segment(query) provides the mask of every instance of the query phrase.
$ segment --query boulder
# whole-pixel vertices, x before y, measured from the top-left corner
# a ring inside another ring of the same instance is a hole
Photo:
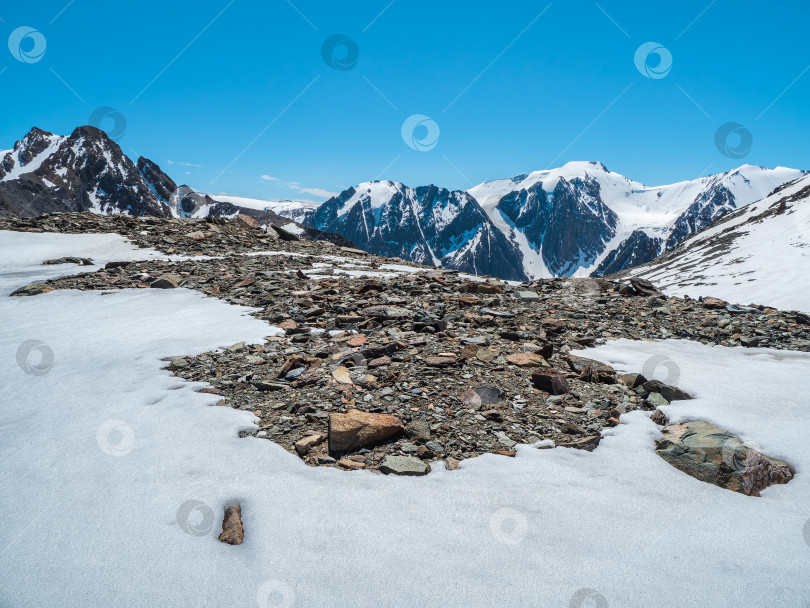
[[[330,413],[329,418],[329,451],[333,453],[341,453],[379,444],[400,437],[405,430],[401,420],[394,415],[362,412],[357,410],[350,410],[345,413]]]
[[[638,373],[630,373],[626,374],[623,374],[618,377],[619,381],[630,388],[635,388],[644,384],[647,380],[642,374]]]
[[[162,275],[152,282],[150,286],[152,288],[169,289],[174,288],[178,288],[182,282],[182,278],[175,274],[170,273]]]
[[[567,362],[571,370],[579,374],[581,379],[592,382],[597,382],[607,384],[616,384],[616,371],[610,366],[596,360],[570,355],[567,358]]]
[[[244,539],[244,531],[241,516],[241,508],[239,504],[228,506],[225,510],[222,527],[222,531],[219,537],[219,541],[225,543],[232,545],[239,545],[243,543]]]
[[[760,496],[761,491],[771,485],[788,483],[794,476],[786,463],[768,457],[742,443],[738,437],[705,421],[695,421],[666,427],[662,431],[662,437],[656,441],[656,453],[674,467],[702,481],[751,496]]]
[[[691,395],[680,389],[674,386],[667,385],[657,380],[650,380],[642,384],[642,388],[648,393],[658,393],[668,402],[679,400],[687,400],[692,399]]]

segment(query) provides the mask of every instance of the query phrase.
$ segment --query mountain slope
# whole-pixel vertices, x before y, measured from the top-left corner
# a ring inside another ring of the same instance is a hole
[[[326,240],[341,246],[354,246],[346,237],[326,233],[293,220],[316,207],[314,203],[303,201],[274,202],[223,196],[212,197],[195,191],[187,185],[179,186],[151,160],[141,157],[134,164],[104,131],[90,126],[76,128],[69,136],[58,136],[35,127],[10,150],[0,154],[0,216],[31,217],[46,213],[86,211],[99,214],[124,214],[137,216],[176,217],[234,217],[240,214],[251,216],[261,224],[285,228],[286,236],[295,235],[306,240]],[[277,208],[285,217],[275,213]]]
[[[665,186],[649,187],[612,172],[599,162],[575,162],[556,169],[525,174],[509,179],[485,182],[467,191],[479,201],[495,225],[522,252],[525,272],[534,278],[562,275],[599,276],[650,261],[720,215],[759,200],[778,187],[803,175],[802,171],[783,168],[770,169],[747,165],[726,173]]]
[[[330,199],[309,215],[306,222],[319,229],[341,234],[370,252],[429,265],[441,266],[480,275],[491,275],[511,280],[523,280],[527,279],[519,260],[519,253],[495,227],[473,197],[464,192],[452,192],[432,185],[413,189],[396,182],[376,181],[363,183]]]
[[[617,275],[647,278],[672,295],[714,296],[723,298],[735,303],[767,302],[781,308],[810,311],[810,176],[806,176],[786,185],[764,199],[718,219],[699,232],[685,239],[676,247],[650,263]]]
[[[83,126],[76,129],[68,136],[58,136],[35,127],[0,160],[0,213],[7,215],[28,216],[57,211],[91,211],[99,213],[127,212],[133,215],[153,215],[165,217],[171,214],[165,198],[165,187],[174,183],[155,171],[158,166],[146,159],[139,159],[137,165],[121,152],[121,148],[102,131],[93,127]]]

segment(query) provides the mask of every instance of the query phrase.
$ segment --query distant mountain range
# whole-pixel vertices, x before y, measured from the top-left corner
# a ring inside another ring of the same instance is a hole
[[[278,226],[304,238],[328,240],[341,245],[354,245],[343,237],[300,224],[295,220],[315,208],[315,204],[303,201],[270,202],[208,195],[197,192],[185,185],[178,186],[156,163],[141,156],[134,163],[105,132],[93,126],[77,127],[69,136],[60,136],[34,128],[9,151],[0,152],[0,215],[30,217],[52,212],[88,211],[101,214],[121,213],[162,217],[232,217],[240,213],[253,217],[264,224]],[[274,211],[284,212],[284,217]]]
[[[747,165],[725,173],[664,186],[649,187],[612,172],[599,162],[574,162],[558,168],[483,183],[466,191],[451,191],[432,185],[411,188],[398,182],[378,181],[362,183],[319,205],[304,201],[266,201],[200,193],[184,185],[179,186],[155,163],[142,157],[133,163],[103,131],[87,126],[76,128],[70,136],[59,136],[34,128],[8,152],[0,153],[0,214],[26,217],[54,211],[84,211],[170,217],[233,216],[241,212],[273,225],[293,224],[310,238],[338,238],[324,234],[336,234],[370,252],[482,275],[518,280],[563,276],[599,276],[620,272],[652,261],[719,217],[767,197],[771,192],[807,174],[800,170],[779,167],[772,169]]]
[[[608,170],[599,162],[575,162],[556,169],[483,183],[465,192],[452,192],[433,186],[410,188],[395,182],[367,182],[350,189],[329,200],[303,220],[323,230],[342,234],[366,250],[428,264],[437,264],[469,272],[519,280],[564,276],[600,276],[618,272],[650,261],[723,214],[757,201],[777,188],[806,174],[799,170],[783,168],[770,169],[747,165],[726,173],[665,186],[649,187]]]

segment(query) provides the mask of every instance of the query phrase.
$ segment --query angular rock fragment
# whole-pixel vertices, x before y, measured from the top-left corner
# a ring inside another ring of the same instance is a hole
[[[244,530],[241,517],[241,506],[238,504],[228,506],[225,510],[222,526],[222,531],[218,539],[221,542],[233,545],[239,545],[243,543],[244,539]]]
[[[745,445],[734,435],[706,421],[695,421],[666,427],[662,431],[662,438],[656,441],[656,453],[674,467],[699,480],[751,496],[760,496],[760,492],[771,485],[788,483],[794,476],[786,463],[768,457]]]
[[[564,376],[556,370],[546,370],[534,372],[531,377],[532,382],[535,387],[552,395],[561,395],[569,392],[570,388]]]
[[[329,451],[333,453],[341,453],[379,444],[389,440],[398,438],[404,433],[405,429],[400,419],[394,415],[363,412],[356,410],[350,410],[345,413],[330,413],[329,418],[328,429],[329,443]]]
[[[417,458],[405,456],[386,455],[380,465],[380,471],[385,474],[391,474],[409,476],[420,476],[428,474],[431,470],[428,464]]]

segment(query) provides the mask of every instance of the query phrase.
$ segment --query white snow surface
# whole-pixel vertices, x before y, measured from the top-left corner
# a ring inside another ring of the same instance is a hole
[[[769,209],[778,207],[782,199],[791,197],[810,186],[810,176],[806,176],[771,196],[748,206],[739,215],[722,219],[710,227],[686,239],[679,247],[680,252],[674,259],[664,260],[659,259],[630,271],[630,276],[644,276],[670,295],[709,296],[719,297],[738,304],[763,304],[783,309],[810,312],[810,196],[798,196],[799,200],[786,202],[786,212],[769,216],[757,221],[749,221]],[[735,235],[727,249],[718,254],[716,237]]]
[[[229,202],[237,206],[243,207],[251,209],[271,211],[283,217],[295,220],[301,219],[306,212],[316,209],[320,204],[312,201],[298,200],[285,200],[281,201],[256,199],[226,195],[209,195],[212,199],[218,202]]]
[[[5,607],[188,606],[483,606],[587,606],[575,598],[588,594],[596,606],[692,606],[801,607],[810,595],[810,548],[802,532],[810,513],[810,455],[804,441],[810,426],[810,354],[701,346],[685,342],[618,342],[585,352],[627,370],[639,371],[654,354],[676,361],[680,385],[698,398],[670,406],[667,413],[716,421],[772,455],[785,458],[798,471],[795,480],[752,498],[697,481],[669,466],[652,451],[658,431],[642,411],[625,415],[594,452],[519,446],[516,459],[489,455],[463,462],[459,471],[448,472],[437,462],[426,478],[408,478],[311,468],[269,440],[237,437],[256,420],[250,413],[212,405],[220,397],[194,392],[203,385],[184,382],[161,369],[165,356],[197,353],[241,340],[259,341],[274,330],[239,307],[183,289],[118,291],[105,297],[98,292],[58,291],[27,298],[0,298],[3,398],[0,402],[0,519],[0,605]],[[16,361],[18,346],[34,338],[53,350],[54,365],[44,375],[26,375]],[[224,506],[237,500],[242,505],[246,536],[240,547],[216,541]],[[31,265],[19,256],[2,266],[3,282]]]

